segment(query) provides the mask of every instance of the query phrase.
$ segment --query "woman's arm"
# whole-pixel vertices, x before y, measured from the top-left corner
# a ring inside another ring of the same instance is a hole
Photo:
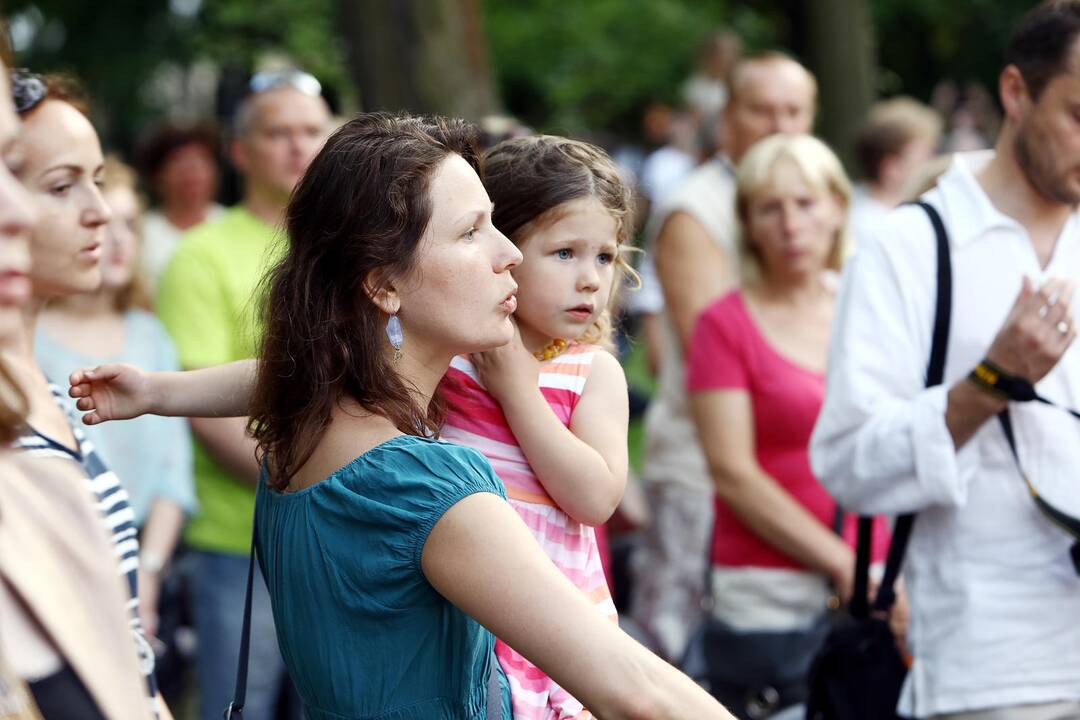
[[[690,392],[690,406],[718,496],[732,509],[749,528],[767,543],[807,566],[829,576],[843,597],[848,598],[852,590],[854,558],[849,547],[796,500],[762,469],[756,460],[752,404],[749,394],[742,389]]]
[[[638,719],[659,720],[733,720],[732,716],[693,681],[645,649],[604,616],[567,579],[543,553],[520,518],[506,502],[491,493],[478,493],[461,500],[442,516],[429,535],[421,557],[423,572],[435,588],[446,598],[530,660],[597,715],[608,720]]]
[[[516,339],[507,346],[484,353],[474,361],[488,389],[499,403],[517,441],[537,478],[562,510],[579,522],[594,526],[606,522],[617,507],[625,489],[628,467],[627,435],[628,423],[628,393],[624,374],[617,360],[607,352],[597,351],[591,372],[568,428],[557,417],[538,387],[536,361]]]
[[[158,627],[158,604],[160,596],[161,572],[171,559],[184,524],[184,512],[180,505],[171,499],[159,496],[152,505],[143,528],[140,540],[140,562],[138,576],[138,585],[140,598],[139,614],[143,624],[145,634],[149,637],[156,636]]]
[[[195,370],[171,372],[147,372],[131,365],[111,364],[76,371],[70,377],[70,396],[77,399],[76,407],[88,413],[82,418],[84,423],[90,425],[111,420],[127,419],[146,414],[186,417],[246,417],[255,380],[257,360],[243,360],[228,364]]]

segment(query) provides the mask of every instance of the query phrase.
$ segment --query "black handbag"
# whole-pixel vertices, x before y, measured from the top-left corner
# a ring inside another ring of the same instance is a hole
[[[898,718],[896,709],[907,671],[886,618],[895,601],[895,585],[905,554],[915,516],[911,513],[897,517],[883,578],[871,608],[868,596],[872,530],[874,521],[872,517],[860,517],[853,596],[849,608],[849,617],[837,623],[830,632],[810,668],[806,719],[811,720],[892,720]],[[951,313],[952,288],[951,261],[947,235],[942,221],[935,208],[924,202],[918,202],[929,217],[935,232],[937,251],[937,286],[935,319],[925,387],[940,385],[943,380]]]

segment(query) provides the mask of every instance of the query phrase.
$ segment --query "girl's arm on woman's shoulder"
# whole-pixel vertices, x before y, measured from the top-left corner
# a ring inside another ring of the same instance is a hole
[[[148,372],[128,364],[110,364],[75,371],[69,378],[71,397],[77,398],[77,408],[86,412],[82,422],[91,425],[111,420],[127,419],[146,414],[186,417],[237,417],[247,415],[257,367],[256,360],[244,360],[196,370],[171,372]]]
[[[651,720],[733,720],[732,716],[689,678],[645,649],[605,616],[550,562],[510,505],[492,493],[476,493],[457,502],[435,524],[422,551],[421,564],[425,576],[438,592],[535,664],[589,708],[595,716],[616,720],[644,718]]]

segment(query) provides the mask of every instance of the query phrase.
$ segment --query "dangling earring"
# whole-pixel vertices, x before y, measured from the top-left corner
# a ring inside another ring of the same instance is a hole
[[[403,343],[403,332],[401,324],[396,314],[390,316],[386,328],[386,333],[390,343],[394,349],[394,362],[399,361],[402,355],[401,350]]]

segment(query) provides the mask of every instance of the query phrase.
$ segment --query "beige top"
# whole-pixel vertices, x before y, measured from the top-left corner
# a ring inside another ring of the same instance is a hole
[[[685,370],[681,343],[666,309],[661,316],[664,336],[664,347],[657,393],[651,401],[645,418],[646,438],[646,459],[643,474],[644,481],[651,484],[679,483],[705,491],[711,490],[712,484],[705,457],[698,442],[696,429],[690,416],[685,383]],[[735,285],[737,264],[736,223],[734,208],[735,178],[729,162],[725,158],[717,157],[698,168],[688,178],[651,217],[647,230],[648,241],[651,246],[667,218],[675,212],[684,212],[697,219],[716,245],[723,249],[730,259],[725,270],[725,286]]]
[[[150,720],[151,713],[125,611],[125,590],[116,568],[116,561],[84,479],[72,462],[59,458],[35,458],[24,454],[4,453],[0,455],[0,579],[20,602],[15,606],[32,613],[33,619],[23,618],[22,628],[38,629],[29,642],[40,652],[44,640],[67,660],[107,718]],[[14,636],[0,636],[0,653],[10,660],[21,656]]]

